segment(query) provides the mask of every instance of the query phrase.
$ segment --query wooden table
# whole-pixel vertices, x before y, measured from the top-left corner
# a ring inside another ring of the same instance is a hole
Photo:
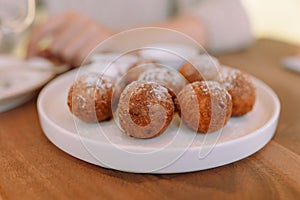
[[[280,59],[284,56],[292,55],[300,51],[297,47],[284,43],[268,40],[259,40],[251,47],[244,51],[219,57],[222,63],[246,70],[271,86],[280,98],[282,108],[278,128],[274,137],[270,143],[260,151],[249,157],[237,162],[213,169],[191,173],[167,175],[132,174],[106,169],[86,163],[70,156],[57,148],[46,138],[41,129],[38,118],[36,107],[36,98],[16,109],[0,114],[0,199],[96,199],[100,198],[109,199],[220,199],[300,199],[300,88],[300,75],[284,69],[280,66]]]

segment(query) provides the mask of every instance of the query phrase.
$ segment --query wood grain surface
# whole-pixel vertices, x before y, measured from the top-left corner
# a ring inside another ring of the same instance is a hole
[[[128,199],[132,200],[137,199],[244,199],[300,199],[300,108],[299,104],[300,96],[300,75],[284,69],[280,66],[280,59],[285,56],[292,55],[299,51],[299,47],[276,41],[268,40],[259,40],[250,48],[241,52],[219,56],[222,63],[242,69],[252,74],[267,83],[279,96],[282,108],[278,128],[275,136],[270,143],[257,153],[243,160],[217,168],[191,173],[163,175],[131,174],[103,168],[89,164],[72,157],[55,147],[44,135],[39,123],[36,107],[36,98],[13,110],[0,114],[0,199]]]

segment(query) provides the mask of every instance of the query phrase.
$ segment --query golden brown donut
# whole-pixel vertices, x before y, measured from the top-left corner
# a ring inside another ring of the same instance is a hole
[[[232,116],[239,116],[244,115],[252,110],[256,100],[256,90],[251,80],[250,76],[246,73],[240,70],[229,68],[225,68],[222,70],[223,82],[223,83],[225,87],[228,91],[232,98],[232,105],[233,103],[232,112]]]
[[[103,121],[108,119],[112,117],[111,106],[111,98],[114,85],[114,82],[109,78],[97,73],[89,73],[81,76],[73,83],[69,90],[68,97],[68,101],[67,103],[70,110],[76,117],[85,122],[91,123]]]
[[[174,111],[174,105],[171,96],[166,88],[154,82],[140,81],[134,81],[125,88],[121,95],[118,108],[119,112],[118,114],[119,118],[120,125],[126,134],[133,137],[138,138],[152,138],[161,134],[165,131],[171,122],[173,117]]]
[[[189,60],[189,62],[186,62],[180,67],[179,72],[185,77],[187,81],[191,83],[196,81],[211,80],[218,81],[220,76],[218,75],[220,75],[219,70],[220,72],[220,65],[217,59],[211,56],[204,54]]]
[[[226,89],[217,82],[211,81],[199,81],[188,84],[179,94],[178,97],[178,104],[180,104],[181,114],[183,121],[187,126],[196,131],[202,133],[207,133],[216,131],[222,128],[227,122],[231,115],[232,104],[230,96]]]

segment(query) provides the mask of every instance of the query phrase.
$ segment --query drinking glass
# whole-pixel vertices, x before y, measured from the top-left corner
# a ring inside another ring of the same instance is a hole
[[[26,27],[27,29],[33,21],[35,16],[35,0],[0,0],[0,51],[11,49],[16,41],[16,36],[25,31]]]

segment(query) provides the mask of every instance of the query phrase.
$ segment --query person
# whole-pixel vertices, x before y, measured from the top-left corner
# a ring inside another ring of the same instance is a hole
[[[39,44],[43,39],[51,37],[47,50],[51,55],[61,60],[74,66],[79,66],[83,60],[93,48],[102,41],[119,32],[130,28],[150,26],[172,29],[180,32],[189,36],[208,50],[208,51],[217,53],[227,51],[235,51],[246,47],[252,42],[253,38],[249,21],[241,2],[238,0],[145,0],[142,1],[138,0],[123,1],[125,0],[98,1],[88,0],[78,2],[73,0],[50,0],[44,2],[46,8],[51,16],[44,22],[34,27],[33,31],[29,40],[28,47],[27,56],[30,57],[41,54],[41,50]]]

